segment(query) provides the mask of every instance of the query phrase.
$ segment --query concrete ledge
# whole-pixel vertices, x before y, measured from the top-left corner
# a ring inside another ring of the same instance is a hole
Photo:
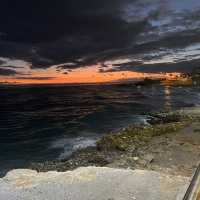
[[[28,170],[14,170],[8,173],[4,178],[0,179],[0,199],[3,200],[53,200],[57,199],[62,200],[137,200],[181,200],[183,197],[189,184],[188,178],[177,176],[170,176],[152,171],[140,170],[130,170],[94,167],[78,168],[77,170],[64,172],[57,172],[37,173],[36,171]]]

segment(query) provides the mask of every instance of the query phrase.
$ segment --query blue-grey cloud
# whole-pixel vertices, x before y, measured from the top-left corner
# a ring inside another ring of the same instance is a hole
[[[200,69],[200,59],[195,59],[197,60],[185,60],[177,62],[171,63],[172,62],[160,63],[156,63],[150,64],[152,63],[142,64],[133,64],[132,62],[119,65],[118,67],[114,67],[109,69],[104,68],[99,70],[100,73],[114,72],[121,71],[132,71],[146,73],[171,73],[175,72],[184,73],[189,73],[193,72],[197,70],[199,71]]]

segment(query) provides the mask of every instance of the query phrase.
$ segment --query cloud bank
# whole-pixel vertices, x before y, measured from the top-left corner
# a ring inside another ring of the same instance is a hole
[[[24,1],[8,0],[1,3],[0,22],[0,57],[6,59],[23,61],[31,70],[38,69],[47,69],[53,66],[57,67],[59,73],[70,73],[70,70],[98,64],[102,67],[100,71],[104,73],[107,71],[121,71],[125,70],[147,72],[167,72],[172,71],[187,72],[199,67],[198,55],[200,54],[200,49],[198,45],[200,41],[200,1],[196,0],[150,0],[65,0],[45,0],[41,1],[37,0]],[[5,64],[5,60],[0,60],[0,75],[17,75],[19,72],[19,63],[2,68]],[[127,63],[111,65],[107,68],[106,62],[120,59],[130,59]],[[169,60],[174,61],[169,64]]]

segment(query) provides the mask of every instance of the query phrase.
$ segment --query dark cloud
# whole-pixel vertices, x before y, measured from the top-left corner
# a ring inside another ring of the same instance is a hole
[[[0,68],[0,76],[13,76],[17,74],[19,73],[15,71],[16,70],[10,69]]]
[[[200,59],[196,59],[196,60],[183,61],[174,63],[168,63],[150,64],[145,64],[140,66],[134,67],[133,66],[132,70],[140,72],[149,73],[153,73],[158,72],[162,73],[163,72],[169,73],[174,72],[186,73],[196,71],[194,70],[200,69]]]
[[[15,79],[22,80],[51,80],[55,78],[56,77],[25,77],[21,76],[19,77],[15,77]]]
[[[143,20],[131,23],[126,22],[121,16],[123,11],[123,6],[131,1],[129,0],[112,0],[108,1],[102,0],[83,0],[59,0],[61,1],[47,0],[41,1],[37,0],[28,2],[23,0],[19,2],[8,0],[1,5],[2,11],[0,14],[0,22],[1,24],[0,31],[5,34],[4,38],[0,43],[2,47],[0,50],[0,56],[5,57],[13,57],[23,59],[33,64],[33,68],[46,68],[52,65],[73,61],[91,54],[98,53],[110,49],[114,49],[126,47],[137,35],[143,31],[147,24],[147,20]],[[7,20],[3,20],[5,15],[7,15]]]
[[[112,64],[112,67],[111,68],[107,68],[110,67],[104,64],[102,64],[100,69],[99,70],[100,73],[116,72],[121,71],[132,71],[133,68],[139,66],[143,64],[143,62],[141,61],[131,61],[126,63],[120,64],[121,63],[117,64]]]
[[[6,39],[10,41],[28,43],[42,43],[47,41],[51,41],[67,35],[69,36],[74,34],[78,35],[82,33],[87,32],[88,27],[91,31],[94,30],[91,26],[97,27],[103,23],[101,22],[106,22],[105,19],[111,20],[113,18],[117,18],[117,15],[119,15],[120,5],[124,5],[124,2],[119,0],[109,0],[111,1],[98,0],[92,1],[94,0],[57,0],[59,1],[51,0],[31,0],[27,2],[26,0],[21,0],[20,2],[16,0],[8,0],[1,3],[1,9],[0,18],[2,32],[6,35]],[[3,19],[7,15],[7,20]]]
[[[6,68],[17,69],[23,69],[23,67],[17,66],[5,65],[6,66],[2,65],[0,67],[6,69]]]
[[[131,56],[136,57],[140,54],[141,59],[152,59],[151,52],[154,51],[160,52],[162,50],[167,54],[170,49],[175,53],[180,49],[200,42],[200,8],[200,2],[197,0],[186,1],[172,0],[71,0],[29,0],[31,1],[23,0],[19,1],[15,0],[8,0],[1,2],[0,23],[0,57],[6,57],[16,59],[21,59],[31,63],[32,69],[41,68],[45,69],[54,65],[58,65],[56,69],[67,71],[82,67],[99,63],[103,64],[107,60],[114,59],[123,56]],[[118,66],[114,66],[116,71],[131,67],[142,63],[129,63],[129,65]],[[165,71],[170,67],[166,64],[162,69]],[[154,65],[159,71],[161,70],[160,66]],[[106,65],[101,71],[106,71]]]

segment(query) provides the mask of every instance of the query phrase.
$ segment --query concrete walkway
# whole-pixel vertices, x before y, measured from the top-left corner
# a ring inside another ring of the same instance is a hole
[[[62,172],[57,172],[37,173],[36,171],[28,170],[15,170],[8,173],[4,178],[0,179],[0,199],[3,200],[148,200],[181,200],[189,184],[189,179],[179,176],[171,176],[156,172],[143,170],[130,170],[106,168],[89,167],[85,168],[80,168],[74,171]]]

